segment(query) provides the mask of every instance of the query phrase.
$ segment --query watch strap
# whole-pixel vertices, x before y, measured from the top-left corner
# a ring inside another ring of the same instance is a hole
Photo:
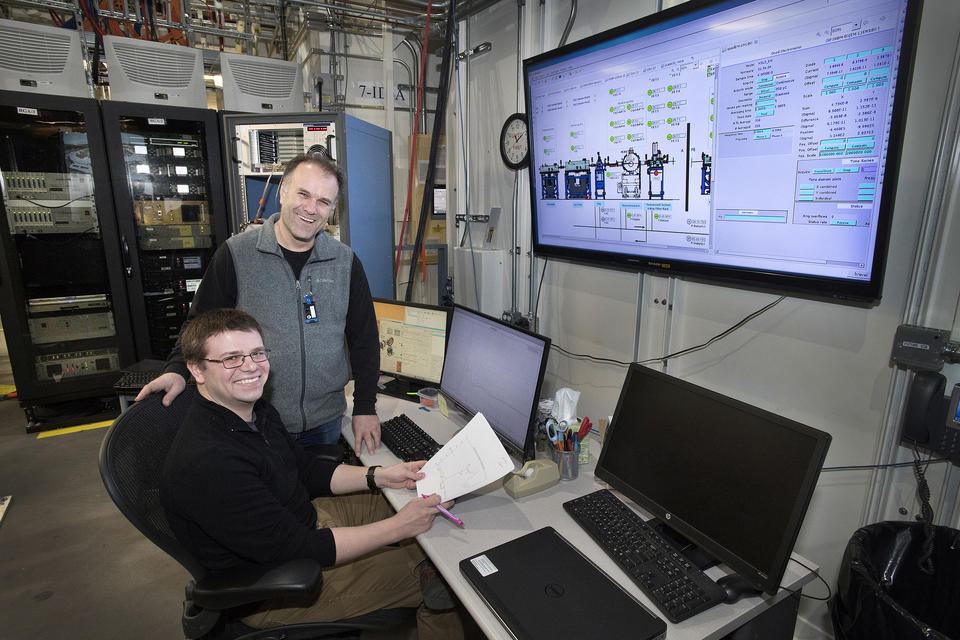
[[[369,467],[368,468],[366,474],[366,480],[368,488],[372,491],[377,491],[378,487],[376,486],[374,474],[376,468],[381,467],[381,465],[374,465]]]

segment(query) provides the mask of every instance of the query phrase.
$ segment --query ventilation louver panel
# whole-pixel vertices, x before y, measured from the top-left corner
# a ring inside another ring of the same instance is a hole
[[[62,34],[49,32],[39,33],[27,29],[22,26],[3,24],[0,28],[0,66],[17,72],[58,74],[63,72],[69,60],[72,45],[71,33],[66,31]]]
[[[115,41],[113,47],[123,72],[130,81],[154,87],[161,86],[173,88],[188,88],[193,80],[196,58],[194,50],[171,45],[163,48],[147,52],[123,41]]]
[[[297,67],[288,64],[276,65],[254,60],[244,60],[233,58],[229,62],[236,83],[243,93],[264,98],[281,99],[288,98],[294,92],[294,85],[297,79]]]

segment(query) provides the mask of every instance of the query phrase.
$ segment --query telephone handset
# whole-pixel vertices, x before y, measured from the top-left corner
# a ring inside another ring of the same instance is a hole
[[[960,384],[954,385],[950,399],[945,396],[946,379],[942,374],[926,371],[915,374],[907,400],[902,433],[902,438],[910,443],[920,444],[942,456],[960,460],[960,393]]]

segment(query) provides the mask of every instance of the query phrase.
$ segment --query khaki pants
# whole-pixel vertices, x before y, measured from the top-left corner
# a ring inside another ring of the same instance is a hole
[[[420,589],[418,566],[426,557],[413,539],[395,546],[383,547],[349,562],[324,569],[321,592],[314,598],[283,598],[267,601],[259,611],[244,618],[243,623],[256,628],[267,628],[290,624],[337,620],[357,616],[381,609],[408,607],[417,607],[417,626],[420,640],[463,639],[463,629],[457,611],[433,612],[423,605]],[[318,498],[312,501],[318,515],[317,528],[355,526],[382,520],[394,514],[393,510],[381,495],[368,492],[330,498]]]

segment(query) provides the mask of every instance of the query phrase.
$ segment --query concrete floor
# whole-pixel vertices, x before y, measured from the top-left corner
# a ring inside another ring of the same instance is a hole
[[[0,525],[0,636],[6,640],[36,639],[169,640],[183,637],[180,622],[182,595],[189,574],[136,530],[116,508],[103,487],[97,465],[99,447],[106,428],[38,438],[38,434],[26,434],[26,418],[16,400],[0,400],[0,496],[14,496]],[[415,628],[401,633],[364,635],[368,640],[416,639]],[[13,384],[5,357],[0,354],[0,384]]]
[[[184,586],[189,577],[186,571],[147,540],[119,513],[102,485],[97,466],[98,449],[106,429],[97,429],[43,438],[25,432],[26,418],[15,400],[0,401],[0,495],[14,496],[0,527],[0,617],[3,637],[13,639],[39,638],[168,639],[182,637],[179,621]]]

